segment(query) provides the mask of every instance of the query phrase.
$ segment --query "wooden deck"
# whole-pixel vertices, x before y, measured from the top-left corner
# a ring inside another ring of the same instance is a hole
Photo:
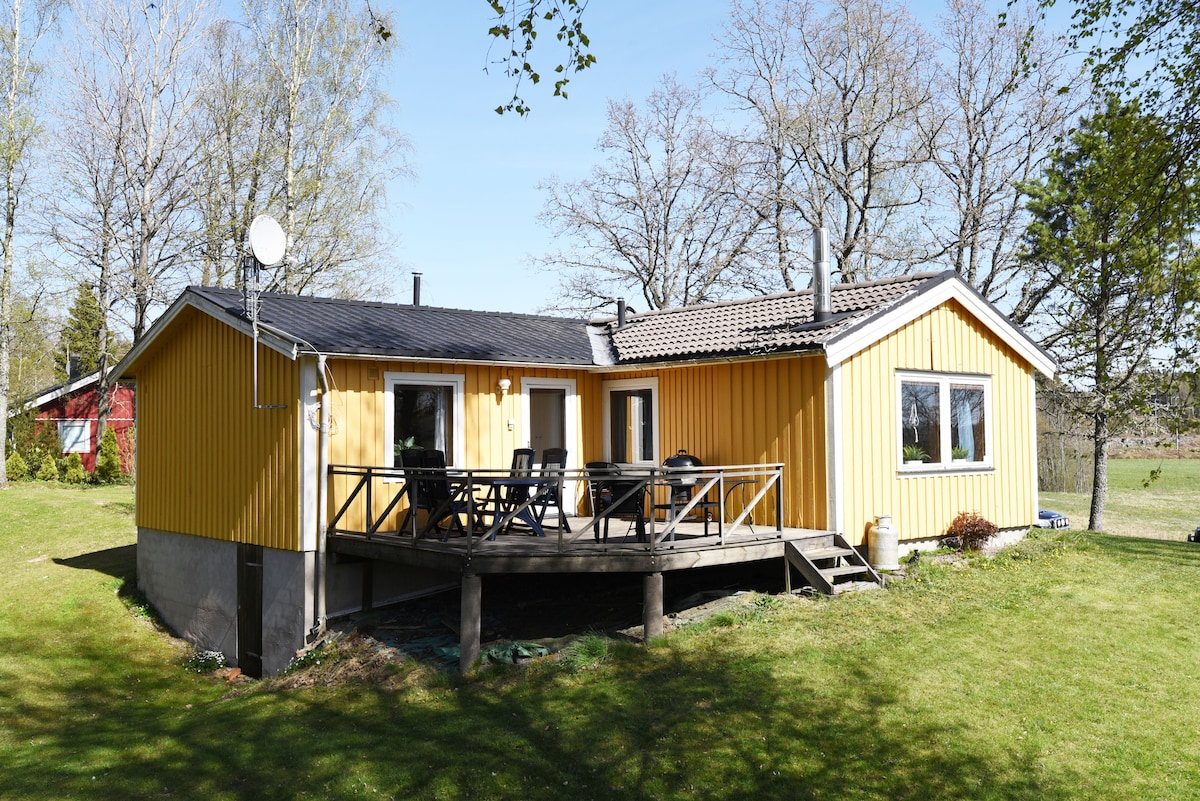
[[[714,523],[709,523],[710,535],[704,536],[702,522],[678,523],[674,538],[654,545],[636,542],[632,532],[627,536],[615,536],[618,527],[624,529],[624,521],[613,521],[608,543],[596,542],[589,528],[581,532],[576,525],[587,519],[571,520],[572,533],[549,530],[543,538],[519,532],[497,535],[494,540],[481,541],[477,538],[418,539],[396,532],[330,534],[327,549],[335,554],[480,575],[514,573],[641,573],[664,572],[784,558],[785,543],[791,542],[803,552],[832,546],[834,532],[806,529],[763,527],[753,531],[743,526],[736,533],[716,536]]]
[[[489,470],[441,471],[334,465],[329,474],[344,482],[340,505],[326,531],[325,547],[334,560],[375,560],[461,574],[460,670],[468,672],[479,658],[483,576],[506,574],[637,573],[643,576],[643,630],[646,640],[663,634],[663,579],[664,573],[778,559],[790,585],[793,566],[811,581],[823,581],[822,568],[832,577],[848,554],[862,561],[834,532],[782,527],[782,464],[623,470],[598,518],[568,516],[564,527],[557,508],[547,516],[548,498],[590,497],[589,507],[596,506],[599,489],[587,483],[605,481],[577,470],[544,474]],[[441,521],[448,506],[440,506],[422,523],[406,513],[413,488],[428,479],[454,483],[458,514],[471,535],[422,531],[431,519]],[[531,483],[528,499],[501,507],[488,491],[513,480]],[[637,512],[647,516],[643,542],[621,515],[625,499],[641,497]],[[695,484],[695,492],[686,501],[670,502],[672,488],[686,480]],[[596,541],[592,522],[608,519],[608,541]],[[563,493],[568,482],[576,485],[576,493]]]

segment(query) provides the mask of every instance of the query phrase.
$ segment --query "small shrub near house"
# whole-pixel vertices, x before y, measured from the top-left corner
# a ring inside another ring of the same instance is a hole
[[[96,463],[95,474],[96,480],[101,483],[116,483],[122,476],[120,455],[115,432],[111,427],[106,427],[99,446]]]
[[[42,460],[40,465],[36,474],[36,478],[41,481],[57,481],[59,478],[59,471],[56,459],[50,455],[46,455]]]
[[[63,473],[64,482],[71,484],[81,484],[87,482],[88,478],[88,474],[83,466],[81,456],[77,453],[72,453],[68,456],[66,467]]]
[[[8,480],[19,481],[28,478],[29,472],[29,466],[19,452],[13,451],[6,461],[6,476]]]
[[[961,512],[952,522],[948,529],[945,544],[949,547],[965,551],[978,551],[998,530],[998,526],[988,520],[978,513],[972,512]]]

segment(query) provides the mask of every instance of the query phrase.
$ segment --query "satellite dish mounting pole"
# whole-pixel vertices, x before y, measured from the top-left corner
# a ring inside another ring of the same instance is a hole
[[[271,404],[259,404],[259,372],[258,368],[260,299],[262,267],[276,265],[283,258],[286,242],[283,232],[277,221],[268,215],[259,215],[251,223],[248,233],[249,252],[243,256],[243,289],[244,311],[252,324],[253,344],[253,409],[285,409],[287,405]]]

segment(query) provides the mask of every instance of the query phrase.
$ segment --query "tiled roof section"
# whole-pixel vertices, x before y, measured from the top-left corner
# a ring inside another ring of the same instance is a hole
[[[297,342],[302,350],[353,355],[542,364],[592,365],[593,355],[584,320],[545,316],[476,311],[265,293],[261,295],[259,322]],[[239,290],[189,286],[188,291],[224,309],[231,316],[242,320],[242,296]]]
[[[616,320],[602,321],[611,333],[617,364],[652,362],[667,359],[694,359],[751,355],[818,349],[825,343],[919,290],[923,283],[940,274],[922,273],[866,283],[834,285],[831,289],[832,319],[821,324],[813,321],[813,294],[810,290],[643,313],[629,317],[624,328],[616,330]]]

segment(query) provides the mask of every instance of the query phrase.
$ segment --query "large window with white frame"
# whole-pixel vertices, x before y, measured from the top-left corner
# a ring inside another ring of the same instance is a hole
[[[620,464],[637,464],[652,465],[657,464],[657,405],[658,378],[610,380],[604,384],[605,441],[606,460]]]
[[[399,466],[399,451],[407,446],[441,450],[445,454],[448,466],[462,465],[465,460],[463,433],[465,375],[398,372],[388,372],[384,374],[385,388],[385,434],[390,464]]]
[[[924,470],[942,468],[977,468],[992,467],[990,423],[991,383],[989,377],[951,374],[915,373],[898,373],[899,462],[902,470]]]

